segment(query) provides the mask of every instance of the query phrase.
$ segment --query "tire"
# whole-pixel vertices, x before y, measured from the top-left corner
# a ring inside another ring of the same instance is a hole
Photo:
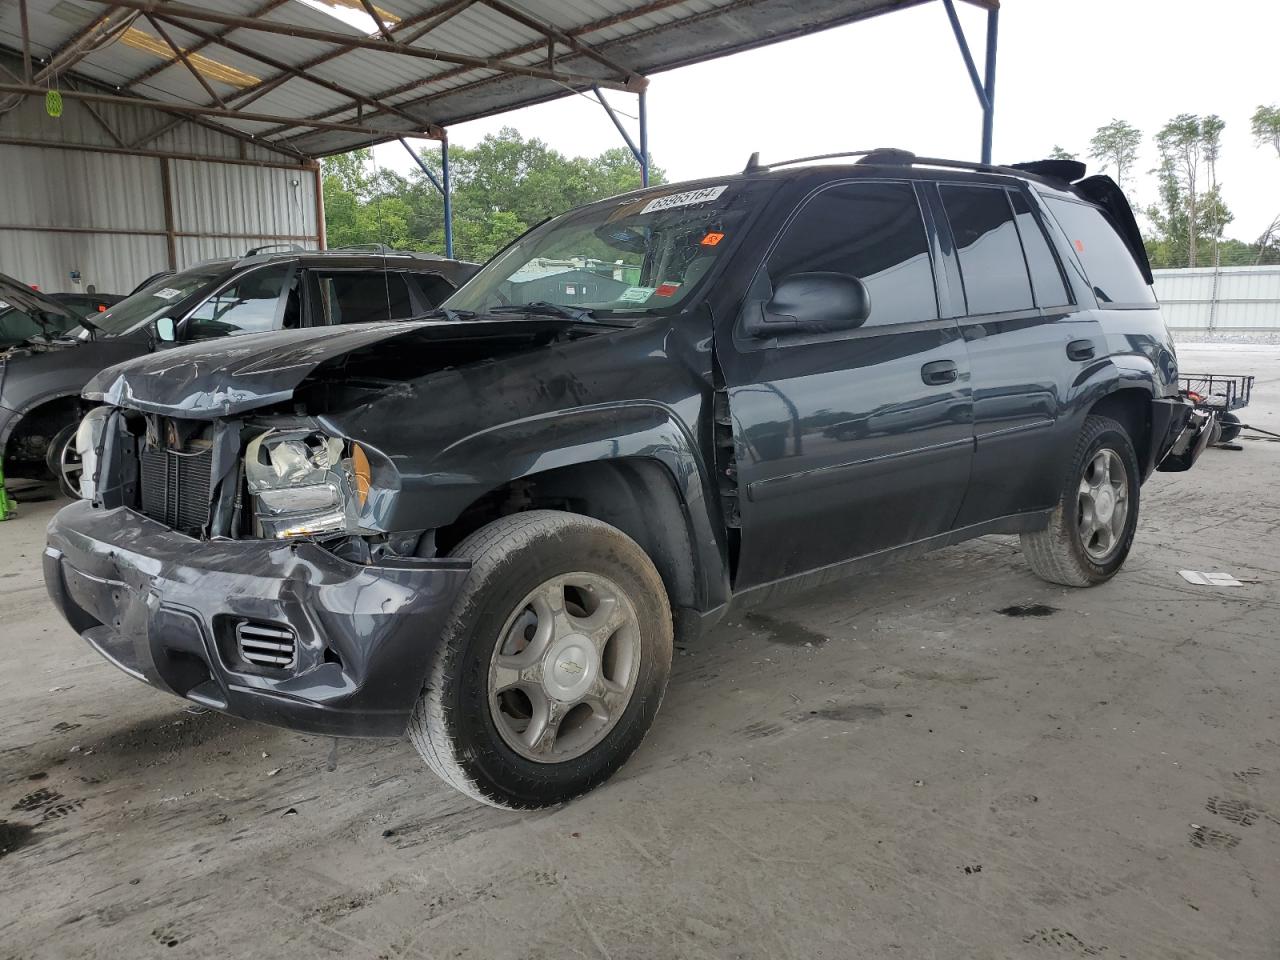
[[[1020,535],[1023,551],[1033,572],[1043,580],[1067,586],[1082,587],[1103,583],[1115,575],[1128,557],[1136,528],[1140,497],[1140,471],[1132,441],[1121,424],[1107,417],[1088,416],[1078,438],[1060,498],[1046,529]],[[1110,502],[1102,492],[1104,477],[1098,464],[1106,462],[1109,477],[1114,477],[1118,466],[1123,468],[1124,478],[1105,481],[1110,491]],[[1094,492],[1085,494],[1085,486]]]
[[[58,485],[63,495],[73,500],[80,499],[79,480],[81,459],[75,449],[75,439],[79,424],[77,421],[63,427],[55,434],[48,447],[46,454],[46,466]]]
[[[1242,425],[1240,419],[1233,413],[1222,411],[1217,418],[1220,433],[1214,442],[1222,444],[1232,443],[1240,434]]]
[[[534,809],[563,803],[594,788],[615,773],[638,747],[656,715],[669,678],[673,648],[672,615],[663,582],[645,551],[618,529],[586,516],[538,509],[495,520],[463,541],[451,554],[472,561],[472,571],[446,623],[409,723],[409,737],[430,769],[453,787],[486,804],[511,809]],[[576,685],[590,678],[596,701],[570,704]],[[496,693],[512,675],[517,664],[520,684]],[[561,599],[559,613],[547,613],[546,597]],[[612,707],[604,708],[600,684],[612,691]],[[557,725],[550,724],[551,709],[563,711]],[[615,615],[624,625],[615,629],[605,621]],[[525,682],[532,670],[541,677],[536,683]],[[608,604],[594,600],[614,593]]]

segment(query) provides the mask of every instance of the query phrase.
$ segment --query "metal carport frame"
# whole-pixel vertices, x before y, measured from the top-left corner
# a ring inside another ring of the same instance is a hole
[[[0,44],[22,58],[21,82],[0,82],[0,96],[43,97],[55,84],[62,96],[92,114],[96,104],[147,107],[173,118],[114,149],[140,152],[183,121],[197,123],[298,162],[399,139],[441,194],[445,203],[446,254],[453,255],[447,127],[573,94],[593,95],[622,137],[648,183],[649,132],[645,92],[649,75],[929,2],[925,0],[826,0],[802,3],[773,0],[594,0],[589,10],[569,0],[540,0],[534,12],[510,0],[396,0],[394,13],[368,0],[223,0],[218,10],[156,0],[114,0],[83,6],[89,18],[66,36],[67,5],[53,0],[20,0],[0,10]],[[952,0],[942,0],[982,111],[981,161],[990,163],[994,116],[999,0],[965,0],[987,11],[985,65],[980,75]],[[637,94],[638,137],[631,136],[605,91]],[[438,175],[407,142],[410,137],[441,141],[441,168]],[[338,19],[349,32],[333,29]]]

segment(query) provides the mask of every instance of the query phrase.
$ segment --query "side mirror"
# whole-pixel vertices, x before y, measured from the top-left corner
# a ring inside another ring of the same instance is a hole
[[[155,321],[155,331],[157,340],[162,342],[171,343],[176,341],[176,323],[174,319],[170,317],[161,317]]]
[[[752,337],[768,338],[782,334],[828,333],[854,329],[862,325],[870,315],[871,306],[869,290],[860,279],[850,275],[832,272],[810,272],[791,275],[779,282],[771,300],[749,307],[744,325],[745,331]]]

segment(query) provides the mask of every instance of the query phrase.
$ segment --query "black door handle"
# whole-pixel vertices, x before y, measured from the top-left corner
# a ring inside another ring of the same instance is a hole
[[[1083,361],[1093,359],[1095,355],[1095,349],[1093,341],[1089,340],[1076,340],[1070,342],[1066,348],[1067,355],[1070,360],[1077,361]]]
[[[941,385],[956,381],[958,377],[958,370],[955,361],[941,360],[927,363],[921,367],[921,377],[924,383],[930,385]]]

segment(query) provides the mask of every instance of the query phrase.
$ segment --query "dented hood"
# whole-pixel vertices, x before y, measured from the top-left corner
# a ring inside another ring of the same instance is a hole
[[[159,414],[195,419],[213,419],[287,401],[296,389],[319,365],[372,345],[467,340],[510,340],[575,326],[573,321],[540,318],[478,321],[398,321],[237,336],[166,349],[106,369],[91,380],[83,392],[85,399]]]

